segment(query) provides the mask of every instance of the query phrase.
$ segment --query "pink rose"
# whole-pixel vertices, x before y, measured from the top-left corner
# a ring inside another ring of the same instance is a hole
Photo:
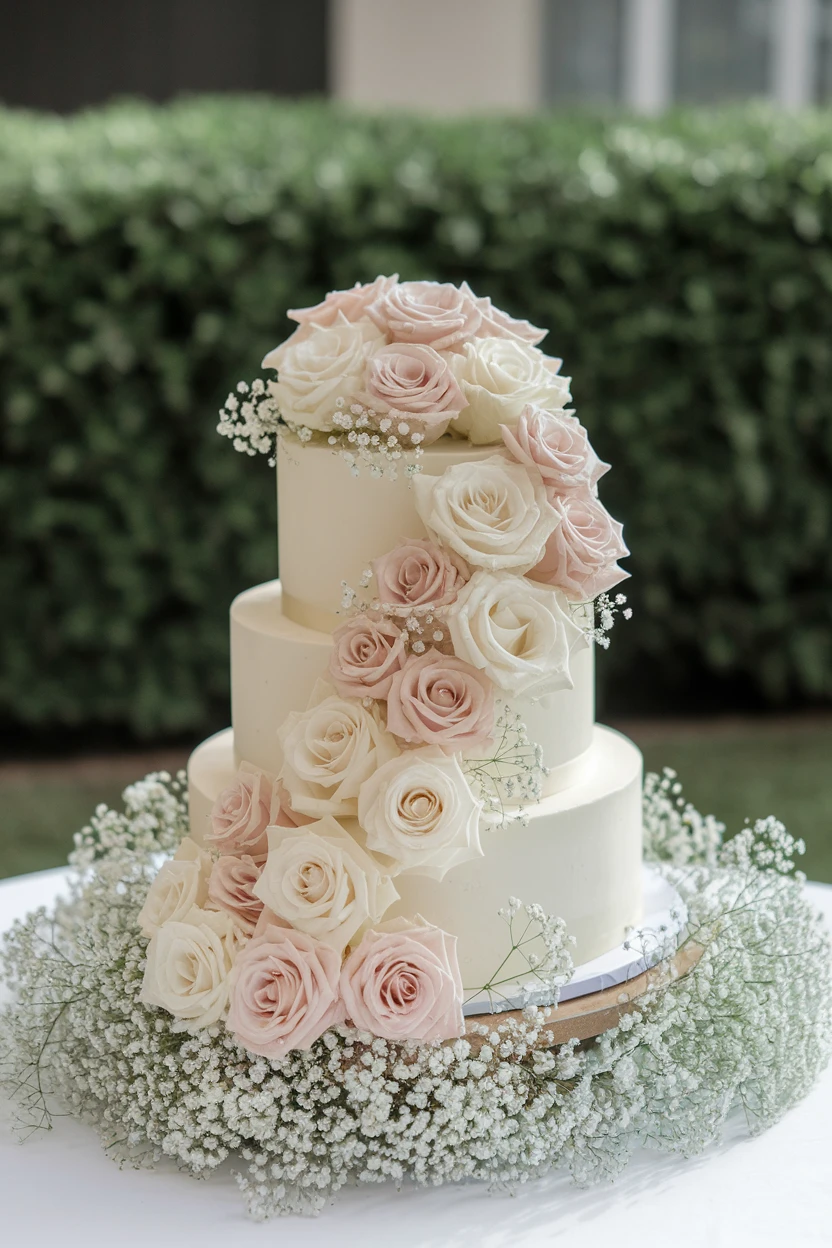
[[[223,855],[214,862],[208,884],[208,907],[226,911],[248,935],[253,934],[263,908],[263,903],[253,894],[252,889],[261,874],[263,860],[258,864],[250,855],[234,856]]]
[[[360,944],[345,962],[341,976],[341,992],[347,1015],[355,1027],[394,1041],[417,1040],[443,1040],[463,1035],[465,1027],[462,1009],[463,992],[456,951],[456,937],[432,926],[414,926],[401,930],[391,930],[367,931]]]
[[[245,1049],[273,1060],[280,1059],[292,1050],[307,1049],[329,1028],[344,1020],[345,1014],[339,993],[340,955],[300,931],[272,926],[252,939],[237,958],[232,974],[227,1028]]]
[[[211,813],[211,827],[206,836],[207,844],[225,854],[246,853],[256,857],[267,853],[266,829],[271,821],[273,781],[271,777],[255,768],[243,764],[232,784],[221,792],[214,803]]]
[[[502,424],[501,431],[504,444],[513,457],[524,466],[536,469],[550,492],[558,494],[579,490],[593,489],[602,475],[610,468],[600,460],[589,443],[586,431],[572,414],[565,412],[551,413],[529,404],[521,412],[516,429]]]
[[[388,695],[387,712],[387,730],[406,741],[437,745],[449,753],[484,745],[492,737],[494,725],[494,702],[492,686],[485,675],[454,656],[446,656],[431,647],[423,655],[410,655],[404,667],[394,678]]]
[[[333,635],[333,647],[330,659],[330,673],[341,697],[386,699],[393,677],[402,667],[405,661],[404,640],[399,628],[391,621],[384,619],[375,621],[366,616],[358,616],[339,627]]]
[[[302,325],[313,324],[320,327],[327,327],[333,324],[341,312],[350,323],[356,321],[365,315],[369,306],[396,286],[398,279],[398,274],[391,277],[378,276],[373,282],[364,284],[357,283],[350,289],[329,292],[319,304],[306,308],[289,310],[286,316]]]
[[[502,337],[511,338],[536,346],[546,337],[548,330],[536,327],[527,320],[515,318],[494,306],[490,297],[475,297],[466,282],[462,282],[460,289],[466,293],[470,293],[482,315],[482,320],[475,336],[480,337]]]
[[[314,822],[312,817],[296,811],[292,808],[289,794],[282,780],[278,778],[274,787],[271,816],[271,822],[272,826],[289,827],[298,827]]]
[[[400,283],[376,299],[367,309],[367,314],[392,341],[400,343],[419,343],[431,346],[437,351],[447,350],[473,337],[481,325],[482,315],[470,290],[464,291],[449,283],[442,284],[430,281]]]
[[[423,444],[431,443],[444,433],[452,419],[468,404],[448,363],[433,347],[411,343],[395,343],[381,348],[368,360],[366,391],[369,406],[379,413],[390,413],[403,418],[412,432],[422,433]]]
[[[561,517],[561,522],[548,539],[542,559],[527,575],[532,579],[550,584],[560,589],[570,598],[581,601],[589,601],[623,581],[630,575],[618,567],[616,560],[630,553],[622,539],[623,525],[612,518],[596,497],[585,489],[559,497],[550,493],[550,502]]]
[[[467,569],[460,558],[451,555],[430,540],[414,538],[402,540],[388,553],[372,561],[371,566],[374,573],[380,602],[386,605],[402,609],[402,613],[407,613],[416,607],[442,607],[454,601],[461,586],[467,578]]]

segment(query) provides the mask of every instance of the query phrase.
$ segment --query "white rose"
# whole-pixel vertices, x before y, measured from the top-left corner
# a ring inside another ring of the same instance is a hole
[[[391,880],[336,820],[329,816],[300,828],[269,828],[269,856],[253,891],[273,913],[297,929],[341,952],[364,926],[378,921],[399,896]]]
[[[353,816],[357,814],[359,792],[362,784],[382,764],[399,753],[395,740],[383,727],[377,707],[365,708],[361,702],[337,696],[325,682],[319,681],[313,692],[311,707],[304,712],[291,712],[278,733],[284,754],[284,764],[279,776],[290,796],[292,808],[299,813],[319,818],[325,815]]]
[[[161,1007],[177,1018],[173,1031],[194,1031],[216,1024],[226,1012],[229,996],[229,978],[235,958],[245,943],[245,938],[228,913],[210,912],[194,906],[182,919],[164,923],[150,941],[143,985],[139,999],[146,1004]]]
[[[401,871],[427,875],[438,880],[459,863],[483,855],[479,837],[479,820],[483,805],[473,795],[456,757],[447,755],[438,747],[411,750],[378,769],[362,788],[359,800],[359,822],[365,831],[367,847],[394,860]]]
[[[366,319],[351,322],[340,312],[329,327],[302,327],[285,343],[265,357],[263,366],[278,368],[278,378],[271,388],[282,415],[291,423],[323,431],[332,429],[337,400],[341,398],[348,404],[363,390],[367,359],[387,341],[372,322]]]
[[[574,687],[570,672],[570,655],[573,649],[587,643],[584,634],[564,607],[558,592],[548,588],[543,589],[522,576],[480,571],[463,587],[446,616],[456,655],[474,667],[483,669],[496,686],[510,694],[540,697],[560,689]]]
[[[148,938],[153,937],[164,923],[174,920],[180,920],[194,907],[200,907],[205,904],[208,894],[208,885],[212,867],[211,855],[188,836],[181,843],[172,861],[164,863],[150,887],[144,904],[137,918],[142,934]]]
[[[524,407],[529,403],[548,411],[562,411],[570,400],[570,379],[558,375],[562,361],[547,356],[535,347],[511,337],[491,337],[466,342],[453,367],[468,405],[452,423],[452,431],[468,437],[475,445],[501,442],[500,425],[515,426]]]
[[[545,489],[538,475],[505,458],[495,456],[480,462],[467,462],[449,467],[439,478],[418,473],[412,478],[417,510],[430,535],[441,545],[448,547],[473,567],[526,571],[539,562],[548,538],[559,523],[558,514],[548,500]]]

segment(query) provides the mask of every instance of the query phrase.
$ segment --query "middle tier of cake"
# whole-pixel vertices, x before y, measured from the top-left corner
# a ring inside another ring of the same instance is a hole
[[[236,598],[231,607],[231,653],[232,721],[237,762],[245,761],[274,774],[283,765],[278,732],[290,712],[306,709],[317,680],[327,677],[332,641],[331,634],[307,628],[286,617],[281,608],[281,582],[273,581],[247,590]],[[578,782],[588,759],[594,721],[594,658],[592,645],[577,648],[570,660],[574,688],[559,691],[537,701],[514,699],[509,703],[521,716],[530,740],[542,746],[544,765],[550,769],[544,785],[544,793],[549,796]]]

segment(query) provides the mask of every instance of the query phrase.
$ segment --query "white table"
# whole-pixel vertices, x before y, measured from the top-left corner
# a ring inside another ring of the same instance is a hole
[[[737,1123],[728,1129],[726,1142],[689,1163],[641,1151],[616,1184],[581,1191],[560,1175],[519,1188],[515,1196],[491,1195],[477,1185],[397,1192],[390,1186],[349,1189],[317,1219],[281,1219],[265,1226],[248,1223],[234,1181],[227,1172],[199,1184],[168,1165],[155,1172],[119,1171],[102,1153],[95,1133],[70,1118],[57,1119],[53,1130],[19,1146],[0,1122],[0,1242],[8,1248],[83,1245],[87,1248],[245,1248],[249,1245],[279,1244],[294,1248],[316,1245],[406,1248],[519,1248],[551,1244],[580,1248],[688,1248],[769,1248],[832,1245],[832,1067],[808,1097],[771,1130],[750,1141]],[[61,887],[63,871],[51,871],[0,883],[0,930],[36,905],[48,903]],[[832,920],[832,886],[808,885],[812,901]]]

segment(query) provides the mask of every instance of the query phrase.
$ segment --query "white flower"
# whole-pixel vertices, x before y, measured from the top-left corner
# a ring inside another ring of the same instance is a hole
[[[334,427],[332,418],[339,398],[349,403],[363,390],[367,358],[387,341],[372,322],[366,319],[351,322],[340,312],[330,326],[303,326],[283,344],[265,357],[262,366],[278,368],[278,381],[272,385],[272,394],[284,418],[292,423],[327,432]]]
[[[412,479],[417,510],[430,535],[442,545],[448,547],[473,567],[525,571],[538,564],[548,538],[559,523],[559,517],[547,498],[546,491],[538,475],[500,455],[485,460],[454,465],[437,477],[418,474]]]
[[[149,890],[144,904],[138,916],[139,925],[143,935],[149,938],[153,937],[165,922],[180,920],[194,907],[200,907],[205,904],[208,894],[208,885],[212,867],[211,855],[187,836],[181,843],[173,860],[163,864]]]
[[[216,1024],[226,1012],[229,994],[229,977],[236,956],[245,943],[245,937],[227,913],[213,912],[194,907],[182,919],[164,923],[150,941],[143,985],[139,999],[146,1004],[161,1007],[177,1018],[174,1031],[194,1031]]]
[[[363,785],[359,799],[359,821],[366,834],[368,848],[393,859],[403,871],[427,875],[441,880],[448,870],[462,862],[483,855],[479,840],[479,821],[482,805],[473,795],[456,758],[435,747],[409,751],[385,764]]]
[[[484,670],[496,686],[510,694],[540,697],[559,689],[573,687],[569,663],[571,650],[587,643],[582,630],[576,626],[557,591],[536,585],[524,577],[502,572],[492,573],[480,571],[462,588],[455,603],[449,608],[446,617],[456,655],[474,667]]]
[[[363,926],[377,922],[399,896],[390,879],[334,818],[328,816],[301,828],[269,828],[269,853],[261,875],[252,891],[272,912],[296,928],[342,952]]]
[[[452,424],[452,430],[468,437],[475,445],[501,442],[500,425],[513,427],[527,403],[551,412],[564,410],[570,400],[570,379],[559,375],[560,360],[547,356],[537,348],[511,337],[491,337],[466,342],[458,359],[454,361],[455,372],[468,404]]]
[[[319,818],[324,815],[353,816],[357,814],[359,790],[366,779],[382,764],[399,752],[393,737],[384,729],[376,706],[367,708],[358,700],[337,696],[325,682],[319,681],[313,693],[312,704],[305,712],[290,714],[278,733],[284,752],[284,762],[280,777],[289,793],[294,811]]]

